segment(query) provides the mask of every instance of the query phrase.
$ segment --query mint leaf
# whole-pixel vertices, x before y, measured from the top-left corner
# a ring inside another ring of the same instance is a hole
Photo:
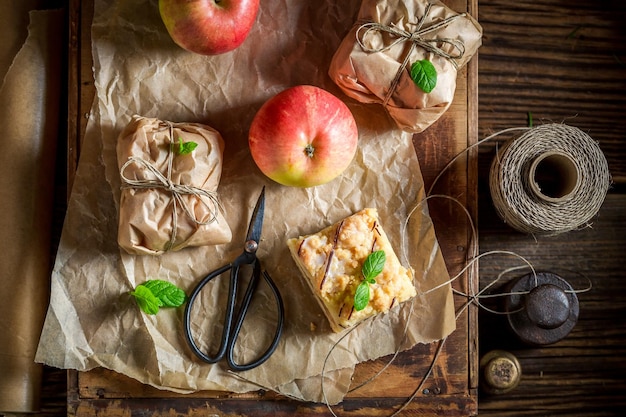
[[[183,290],[174,285],[166,281],[160,280],[149,280],[142,285],[150,290],[159,301],[160,303],[160,307],[179,307],[185,302],[187,297]]]
[[[145,286],[138,285],[135,290],[130,292],[130,293],[135,299],[137,303],[141,310],[147,314],[154,315],[159,311],[160,303],[156,296]]]
[[[431,62],[427,60],[420,60],[422,61],[417,61],[412,64],[410,72],[411,79],[415,82],[415,84],[419,87],[426,93],[432,92],[436,85],[437,81],[437,72],[435,68]]]
[[[363,310],[369,302],[370,294],[369,284],[376,284],[375,278],[383,271],[386,260],[386,253],[382,250],[378,250],[368,255],[362,267],[363,280],[357,287],[354,298],[354,307],[356,311]]]
[[[354,307],[356,311],[360,311],[364,309],[367,305],[369,303],[370,293],[369,283],[366,281],[362,281],[358,286],[355,293],[354,302]]]
[[[166,281],[160,280],[149,280],[144,283],[139,285],[130,293],[135,299],[141,310],[147,314],[153,315],[158,313],[160,307],[179,307],[188,299],[183,290]]]
[[[363,265],[362,270],[363,275],[365,280],[370,283],[375,283],[374,278],[380,274],[383,271],[386,260],[386,254],[383,250],[379,250],[370,254],[366,259]]]
[[[190,154],[198,145],[197,143],[192,141],[188,142],[183,142],[182,138],[179,137],[179,146],[177,150],[178,155],[183,155]]]

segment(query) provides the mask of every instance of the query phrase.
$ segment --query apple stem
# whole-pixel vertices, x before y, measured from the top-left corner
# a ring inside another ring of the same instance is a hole
[[[310,158],[313,158],[315,152],[315,148],[310,144],[307,144],[304,150],[305,154]]]

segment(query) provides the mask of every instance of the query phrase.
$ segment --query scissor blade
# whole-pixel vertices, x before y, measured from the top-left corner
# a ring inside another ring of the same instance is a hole
[[[258,243],[260,242],[261,235],[264,215],[265,195],[265,186],[263,186],[261,193],[258,199],[252,215],[246,238],[246,241],[252,240]]]

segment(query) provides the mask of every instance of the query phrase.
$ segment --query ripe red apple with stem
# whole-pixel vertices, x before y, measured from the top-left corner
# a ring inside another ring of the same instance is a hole
[[[324,89],[307,84],[289,88],[276,95],[263,104],[253,119],[249,132],[249,144],[252,157],[259,168],[266,176],[281,184],[290,186],[309,187],[327,183],[344,172],[354,158],[358,142],[358,132],[355,120],[348,107],[338,98]]]
[[[256,19],[259,7],[259,0],[159,0],[159,11],[166,28],[174,42],[186,50],[204,55],[218,55],[233,50],[242,44],[247,37]]]

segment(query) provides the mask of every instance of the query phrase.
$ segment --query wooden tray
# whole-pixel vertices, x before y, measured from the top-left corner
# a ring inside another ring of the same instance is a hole
[[[185,415],[218,416],[230,415],[245,416],[332,415],[326,405],[299,402],[287,399],[274,393],[261,391],[244,394],[206,391],[185,395],[158,390],[106,369],[98,369],[87,372],[68,371],[68,416],[113,416],[128,415],[157,416]],[[430,375],[401,415],[423,415],[472,416],[477,414],[478,358],[477,310],[471,306],[458,319],[457,328],[447,339]],[[414,143],[427,189],[437,175],[450,159],[477,141],[477,59],[473,58],[459,73],[454,102],[446,114],[425,132],[414,136]],[[68,191],[73,182],[82,140],[95,91],[92,70],[90,28],[93,11],[93,1],[70,0],[68,144]],[[348,395],[344,401],[332,410],[339,416],[386,416],[398,409],[418,388],[432,361],[439,343],[419,346],[399,355],[389,367],[374,381]],[[434,221],[440,245],[452,276],[465,265],[471,234],[466,216],[459,207],[443,199],[429,201],[430,213]],[[452,196],[464,203],[475,220],[477,201],[477,152],[471,151],[451,168],[438,182],[435,192]],[[358,365],[354,377],[361,380],[376,372],[389,362],[390,358],[386,357]],[[444,0],[448,6],[459,12],[467,11],[476,18],[478,0]],[[463,275],[453,286],[463,291],[478,286],[478,265],[474,264],[471,275]],[[455,301],[457,308],[464,304],[464,299],[456,297]]]

